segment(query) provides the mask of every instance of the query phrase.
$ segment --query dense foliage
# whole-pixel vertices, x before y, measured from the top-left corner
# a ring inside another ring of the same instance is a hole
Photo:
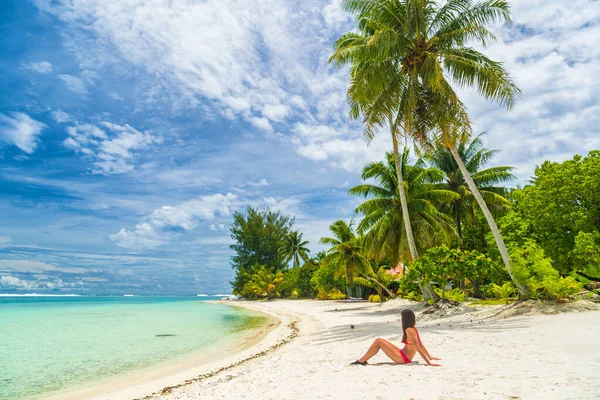
[[[322,262],[327,268],[331,268],[333,272],[333,278],[337,280],[344,277],[347,289],[350,293],[354,285],[355,278],[360,275],[368,275],[372,274],[372,269],[369,261],[363,249],[363,240],[355,235],[352,223],[348,224],[342,220],[338,220],[329,227],[333,237],[327,237],[321,238],[320,243],[331,246]]]
[[[488,282],[507,278],[501,267],[501,263],[475,250],[462,250],[458,248],[452,248],[442,245],[442,246],[430,248],[424,255],[410,264],[408,271],[404,279],[411,281],[418,280],[424,280],[434,282],[442,288],[445,288],[451,284],[466,280],[475,284],[474,288],[476,291],[479,285]]]
[[[236,211],[233,215],[233,221],[230,227],[231,236],[235,243],[229,247],[236,252],[232,258],[232,267],[236,272],[236,277],[232,283],[233,293],[241,293],[247,283],[256,272],[256,266],[264,266],[272,271],[281,271],[286,267],[286,262],[280,255],[280,249],[293,224],[293,218],[268,209],[262,210],[248,207],[245,213]]]
[[[596,277],[600,276],[600,270],[598,260],[598,249],[600,249],[600,151],[591,151],[587,157],[576,156],[572,159],[561,163],[546,161],[536,169],[530,185],[514,192],[515,203],[514,208],[516,214],[510,218],[519,220],[528,237],[534,239],[537,243],[553,261],[554,266],[561,274],[567,274],[574,270],[583,270]]]
[[[238,294],[249,299],[260,298],[265,298],[269,299],[279,297],[281,295],[279,291],[284,282],[284,276],[282,271],[274,271],[264,266],[260,266],[253,269],[252,273]]]
[[[499,166],[487,168],[482,168],[497,154],[497,150],[489,150],[483,147],[482,133],[472,140],[461,143],[457,146],[457,151],[486,203],[492,214],[498,215],[509,207],[509,202],[506,198],[508,189],[498,184],[509,182],[515,178],[511,173],[515,168],[508,166]],[[443,172],[444,189],[451,191],[457,194],[456,198],[444,207],[447,214],[453,216],[458,235],[462,238],[462,221],[464,217],[474,218],[475,211],[477,207],[476,201],[456,161],[450,152],[441,147],[436,147],[427,157],[433,166]]]
[[[356,212],[364,216],[358,226],[358,232],[364,234],[365,245],[377,262],[387,261],[396,266],[402,260],[409,259],[410,254],[405,230],[397,229],[404,225],[403,214],[398,189],[398,184],[393,155],[388,152],[385,162],[375,162],[367,164],[363,169],[362,177],[365,182],[348,190],[350,194],[366,198],[366,200],[356,208]],[[416,245],[419,252],[438,244],[456,242],[456,231],[453,226],[453,219],[442,211],[443,207],[459,199],[459,195],[442,187],[443,172],[435,168],[427,167],[423,160],[418,160],[411,166],[408,149],[404,149],[401,159],[402,172],[406,186],[407,205]]]
[[[365,200],[355,211],[363,217],[356,233],[353,222],[337,221],[330,226],[331,237],[324,237],[319,241],[330,248],[313,258],[309,256],[308,242],[302,240],[302,233],[292,230],[293,217],[269,211],[248,208],[245,214],[235,213],[231,230],[236,242],[232,247],[237,252],[233,258],[237,276],[233,284],[235,293],[250,299],[267,299],[281,296],[295,298],[341,299],[351,295],[379,302],[398,295],[413,300],[422,300],[423,285],[433,285],[438,296],[451,301],[464,301],[469,297],[496,298],[501,302],[514,301],[517,296],[562,301],[573,298],[582,288],[582,283],[598,279],[600,262],[600,235],[597,198],[600,188],[599,151],[593,151],[586,157],[579,157],[560,163],[544,163],[526,187],[516,190],[494,188],[494,196],[507,195],[497,202],[507,213],[499,219],[499,226],[508,245],[513,272],[512,278],[507,274],[485,218],[477,208],[462,207],[460,223],[463,237],[456,236],[453,201],[460,196],[449,189],[441,170],[429,167],[422,159],[410,164],[407,152],[403,152],[403,171],[417,244],[422,251],[421,257],[412,261],[403,240],[402,216],[392,155],[387,155],[387,163],[377,162],[366,165],[363,171],[365,183],[349,190],[350,194],[363,196]],[[525,294],[518,290],[518,284],[526,289]],[[578,179],[566,180],[566,174]],[[436,241],[445,237],[456,239]]]

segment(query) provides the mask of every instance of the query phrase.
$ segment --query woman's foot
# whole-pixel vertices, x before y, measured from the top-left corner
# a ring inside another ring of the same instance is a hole
[[[360,365],[364,366],[368,365],[367,361],[361,362],[358,360],[355,361],[350,364],[353,365]]]

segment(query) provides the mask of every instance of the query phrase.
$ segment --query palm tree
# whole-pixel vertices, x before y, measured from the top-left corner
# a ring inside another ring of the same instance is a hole
[[[250,282],[252,290],[257,297],[265,297],[269,299],[281,296],[278,289],[283,283],[284,279],[283,272],[275,270],[275,271],[268,269],[264,266],[260,266],[260,268],[253,274]]]
[[[493,186],[516,178],[511,172],[515,168],[508,166],[500,166],[482,169],[493,156],[497,154],[497,150],[489,150],[483,147],[483,142],[481,138],[482,133],[469,142],[460,143],[457,148],[457,152],[489,208],[493,210],[501,211],[509,207],[510,203],[506,198],[508,192],[505,187]],[[474,197],[467,184],[454,158],[445,146],[437,146],[427,157],[432,165],[443,172],[446,189],[456,193],[461,196],[451,203],[450,212],[454,217],[458,235],[462,238],[461,216],[468,212],[472,216],[474,212]]]
[[[310,250],[305,246],[310,242],[306,241],[302,241],[303,234],[296,231],[292,231],[284,237],[282,244],[279,250],[279,255],[285,264],[287,264],[293,260],[294,269],[300,266],[301,259],[305,262],[309,260],[309,254]]]
[[[376,162],[368,164],[363,168],[362,176],[363,180],[374,180],[373,184],[361,184],[350,189],[348,193],[368,199],[357,207],[356,212],[365,215],[358,227],[358,232],[365,235],[365,247],[371,251],[377,261],[390,261],[394,267],[401,261],[406,261],[410,255],[405,232],[396,228],[402,226],[405,213],[402,212],[401,201],[398,194],[398,181],[396,175],[395,162],[393,154],[387,153],[385,162]],[[456,237],[456,232],[452,225],[452,219],[440,211],[441,206],[459,200],[459,195],[442,187],[440,183],[444,176],[443,172],[434,168],[427,168],[422,160],[418,160],[413,166],[409,165],[409,151],[405,148],[402,155],[401,163],[404,180],[407,184],[407,200],[410,220],[414,231],[418,250],[449,242]]]
[[[417,259],[418,255],[409,215],[401,163],[399,153],[399,137],[401,133],[394,121],[394,101],[400,97],[400,89],[405,83],[403,77],[392,62],[374,60],[368,44],[374,32],[366,23],[361,34],[351,33],[346,34],[336,42],[330,61],[339,66],[351,64],[350,72],[351,82],[347,96],[351,107],[350,116],[355,119],[362,115],[365,125],[364,135],[367,142],[371,141],[377,133],[377,127],[389,123],[397,180],[401,184],[397,186],[402,211],[406,218],[404,218],[404,226],[411,259]],[[389,83],[381,77],[395,77]]]
[[[333,267],[335,271],[335,280],[344,275],[348,287],[352,289],[354,278],[358,275],[362,275],[369,276],[373,274],[372,268],[369,261],[364,254],[361,241],[356,235],[353,229],[353,223],[348,224],[342,220],[337,220],[329,228],[334,237],[324,237],[320,239],[320,243],[331,246],[322,262]]]
[[[447,147],[457,163],[469,188],[487,219],[508,272],[524,295],[528,291],[515,280],[507,250],[494,220],[457,150],[457,142],[464,140],[471,134],[471,125],[466,109],[451,84],[461,87],[475,87],[485,99],[497,101],[511,109],[519,94],[519,90],[501,64],[490,59],[470,46],[480,44],[484,47],[496,37],[486,28],[494,22],[510,22],[510,7],[505,0],[483,0],[476,3],[472,0],[448,0],[441,4],[433,0],[344,0],[345,9],[356,16],[359,23],[358,31],[345,34],[336,43],[332,60],[339,64],[351,64],[351,82],[348,95],[353,115],[362,114],[366,133],[372,135],[381,125],[390,124],[394,138],[399,131],[406,137],[411,137],[420,144],[431,145],[435,140]],[[429,137],[432,131],[436,134],[435,138]]]

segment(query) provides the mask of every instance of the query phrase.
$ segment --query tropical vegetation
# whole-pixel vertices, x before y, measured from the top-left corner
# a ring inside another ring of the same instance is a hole
[[[565,301],[577,295],[585,284],[600,279],[600,150],[562,162],[544,162],[524,188],[510,188],[514,167],[492,165],[497,151],[484,148],[483,134],[473,137],[471,123],[466,107],[457,94],[457,88],[474,88],[484,99],[498,102],[510,110],[521,93],[503,66],[474,47],[483,48],[495,39],[489,28],[495,22],[510,22],[510,6],[505,0],[343,0],[344,7],[357,20],[357,28],[336,40],[330,62],[349,68],[348,100],[351,118],[361,119],[367,143],[382,129],[390,132],[391,148],[383,160],[363,166],[362,183],[351,188],[348,194],[362,198],[350,220],[339,220],[330,225],[330,236],[319,239],[320,252],[313,258],[301,232],[293,229],[294,218],[278,212],[251,208],[234,214],[230,232],[234,241],[232,263],[236,276],[232,282],[233,292],[248,298],[303,297],[335,300],[355,295],[377,303],[397,295],[414,300],[436,301],[441,298],[460,301],[473,297],[505,302],[532,297]]]
[[[362,176],[365,182],[349,189],[349,194],[365,199],[357,206],[355,216],[360,222],[337,220],[329,226],[330,235],[320,239],[320,245],[327,249],[310,258],[309,242],[302,240],[303,234],[293,228],[294,218],[279,212],[249,208],[244,213],[236,211],[230,230],[236,242],[232,247],[236,253],[232,259],[237,275],[232,284],[235,293],[248,299],[268,299],[281,297],[335,300],[351,297],[361,297],[377,303],[398,296],[417,301],[423,300],[422,289],[423,281],[433,285],[436,295],[444,300],[461,301],[470,298],[497,299],[505,304],[519,298],[550,299],[563,302],[574,297],[589,280],[598,280],[600,226],[596,223],[600,211],[593,201],[593,191],[600,180],[599,151],[593,151],[586,157],[577,156],[562,163],[543,163],[528,185],[521,189],[511,189],[495,186],[493,200],[500,196],[499,225],[506,239],[514,274],[512,279],[504,268],[499,252],[485,219],[477,208],[464,207],[461,211],[461,225],[465,228],[463,239],[457,233],[453,203],[461,195],[448,189],[447,174],[432,165],[440,165],[440,161],[430,158],[443,153],[443,149],[434,152],[425,159],[410,160],[408,151],[402,151],[402,163],[408,203],[417,246],[422,256],[412,261],[405,237],[393,155],[388,153],[385,160],[364,165]],[[540,201],[540,193],[561,192],[565,181],[554,177],[554,183],[546,175],[550,171],[557,176],[579,173],[580,177],[562,197],[554,196],[565,204],[559,207],[551,200]],[[549,237],[553,245],[569,246],[567,251],[572,263],[562,267],[565,257],[558,258],[559,264],[547,249]],[[540,229],[550,223],[546,218],[552,218],[554,222],[568,221],[581,229],[575,233],[572,228],[546,233]],[[539,206],[552,209],[552,214],[530,213],[530,200]],[[525,297],[517,288],[515,281],[527,289]]]

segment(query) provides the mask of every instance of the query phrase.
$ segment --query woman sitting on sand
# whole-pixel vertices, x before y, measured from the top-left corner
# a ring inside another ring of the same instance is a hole
[[[403,309],[401,313],[403,336],[402,341],[405,345],[403,350],[388,341],[380,338],[376,339],[365,354],[359,359],[351,364],[367,365],[367,361],[381,350],[391,359],[398,364],[405,364],[410,363],[417,351],[429,366],[441,366],[438,364],[431,363],[430,360],[440,360],[440,358],[430,356],[430,355],[420,339],[418,331],[415,325],[415,315],[413,311],[409,309]]]

